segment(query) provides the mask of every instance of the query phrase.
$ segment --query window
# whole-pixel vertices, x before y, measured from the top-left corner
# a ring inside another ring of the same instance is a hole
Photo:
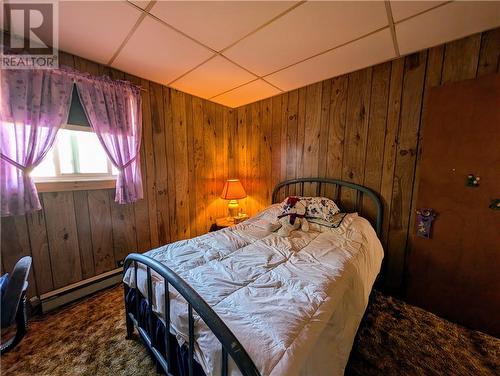
[[[39,165],[32,171],[31,175],[36,182],[64,181],[112,180],[116,179],[118,171],[112,164],[106,154],[97,136],[88,126],[66,125],[64,128],[60,129],[53,147]]]

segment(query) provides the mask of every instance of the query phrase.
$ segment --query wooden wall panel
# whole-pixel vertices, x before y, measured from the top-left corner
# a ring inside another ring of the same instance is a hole
[[[272,182],[271,176],[272,174],[272,110],[272,99],[267,99],[262,101],[261,114],[261,118],[260,141],[262,146],[259,154],[260,158],[259,163],[259,168],[263,173],[259,180],[259,189],[264,200],[264,204],[270,202],[271,198]]]
[[[205,168],[204,145],[204,113],[202,103],[204,102],[199,98],[193,97],[192,103],[193,107],[193,146],[192,146],[194,155],[195,185],[194,187],[195,191],[196,218],[195,219],[196,235],[203,234],[206,227],[207,215],[206,205],[208,196],[206,188],[204,175],[206,172]]]
[[[387,250],[387,245],[390,219],[392,208],[391,209],[394,176],[397,146],[398,142],[399,123],[401,107],[401,98],[403,81],[404,63],[404,59],[399,59],[392,62],[391,71],[391,82],[389,92],[388,113],[385,136],[384,149],[384,156],[382,170],[382,176],[380,194],[384,206],[383,221],[382,243]]]
[[[116,267],[113,247],[113,232],[111,218],[111,211],[108,190],[96,190],[88,192],[88,205],[91,230],[95,273],[98,274],[114,269]]]
[[[452,42],[446,45],[444,59],[442,83],[453,82],[465,79],[470,79],[476,77],[481,40],[481,34],[477,34]]]
[[[237,177],[233,167],[233,171],[230,170],[231,156],[233,146],[232,141],[232,134],[231,129],[234,128],[235,121],[234,110],[221,106],[216,106],[217,111],[216,124],[216,134],[217,144],[215,165],[218,166],[216,176],[216,188],[215,203],[220,217],[226,216],[228,214],[227,207],[227,202],[221,199],[220,196],[225,182],[228,178]],[[218,149],[220,145],[222,149]]]
[[[307,86],[306,103],[306,108],[304,128],[304,140],[303,171],[301,176],[305,177],[318,176],[319,154],[319,142],[321,126],[320,122],[322,113],[322,82]],[[305,194],[309,196],[315,195],[315,188],[310,184],[306,184],[305,189]]]
[[[140,84],[143,89],[141,92],[142,102],[142,116],[143,122],[142,143],[146,169],[142,170],[143,176],[143,187],[145,192],[147,192],[147,199],[149,226],[151,247],[155,248],[160,245],[158,220],[157,211],[157,187],[154,143],[155,130],[153,126],[150,97],[151,93],[150,88],[149,81],[141,79]]]
[[[47,235],[44,210],[40,210],[26,216],[28,226],[30,246],[31,246],[31,254],[33,258],[33,268],[36,272],[35,276],[36,280],[37,290],[42,294],[54,289],[49,249],[49,245]],[[43,207],[43,199],[40,194],[40,201]],[[4,231],[7,229],[1,229]]]
[[[298,108],[298,100],[299,96],[298,90],[295,90],[288,93],[287,120],[286,145],[286,179],[292,179],[297,177],[298,155],[301,153],[297,150]],[[295,193],[295,187],[290,187],[290,191],[288,193],[292,195]]]
[[[279,181],[282,181],[286,179],[287,171],[287,135],[288,129],[287,129],[289,114],[288,106],[289,100],[289,96],[287,92],[281,95],[274,98],[275,102],[277,98],[281,100],[281,107],[278,106],[274,107],[273,114],[276,112],[276,116],[280,118],[281,124],[281,146],[274,145],[273,153],[280,153],[281,166],[280,173]],[[280,107],[282,113],[278,112]],[[282,193],[282,198],[284,198],[284,193]],[[234,125],[237,126],[237,121]]]
[[[189,207],[188,162],[187,133],[187,117],[185,103],[185,94],[176,90],[172,90],[172,97],[171,106],[173,110],[173,117],[172,127],[173,135],[173,153],[175,160],[174,166],[175,184],[175,208],[174,215],[177,220],[177,229],[176,238],[184,239],[190,237]],[[178,168],[182,166],[185,168]]]
[[[193,99],[189,94],[185,96],[186,126],[186,138],[187,144],[186,148],[187,158],[188,187],[189,219],[189,223],[191,236],[195,236],[198,235],[196,217],[197,219],[196,192],[196,173],[195,156],[194,133],[194,124]]]
[[[328,140],[327,147],[326,161],[327,163],[325,176],[337,177],[341,177],[342,171],[345,134],[348,80],[348,76],[342,76],[331,80],[330,103],[330,107],[328,121],[328,135],[322,134]],[[334,192],[333,192],[329,186],[324,193],[331,198]]]
[[[21,257],[28,256],[33,256],[30,247],[30,243],[27,224],[25,216],[16,216],[14,217],[2,217],[1,228],[1,238],[2,266],[4,271],[10,273],[17,262]],[[37,292],[37,286],[35,280],[36,272],[34,269],[29,278],[29,285],[28,296],[34,296]],[[48,286],[50,282],[46,281]]]
[[[318,175],[325,176],[327,168],[327,161],[328,139],[329,129],[328,131],[330,112],[331,100],[332,80],[326,80],[321,83],[322,84],[321,105],[321,117],[319,120],[319,126],[320,128],[317,136],[319,145],[318,148],[318,154],[317,158],[318,162]],[[325,192],[323,190],[322,194]]]
[[[298,99],[297,122],[297,134],[295,147],[296,153],[297,162],[296,168],[295,177],[302,177],[304,173],[304,153],[305,135],[306,109],[307,87],[302,88],[298,89]]]
[[[111,222],[113,245],[114,265],[118,266],[119,261],[123,260],[129,253],[133,253],[137,251],[137,243],[135,223],[135,214],[133,205],[120,205],[114,201],[115,194],[115,190],[108,190],[109,204],[110,206]]]
[[[257,102],[250,105],[248,111],[245,112],[247,124],[246,130],[247,134],[247,144],[248,142],[247,151],[248,155],[247,162],[247,172],[248,176],[246,184],[247,193],[249,196],[247,202],[247,209],[251,212],[257,212],[259,207],[257,200],[261,199],[260,193],[258,190],[258,183],[259,175],[264,172],[259,170],[260,133],[261,124],[260,111],[260,103]]]
[[[170,225],[168,180],[167,161],[165,129],[165,125],[163,107],[163,100],[162,87],[154,82],[149,85],[150,95],[150,102],[151,124],[153,131],[153,153],[155,172],[156,203],[158,230],[159,244],[165,244],[170,237]]]
[[[224,181],[224,176],[227,176],[227,163],[228,159],[227,140],[224,140],[224,114],[223,107],[219,106],[215,106],[215,123],[214,127],[215,143],[215,153],[214,174],[214,185],[215,197],[217,200],[217,193],[222,192]],[[221,217],[225,215],[225,209],[220,205],[216,205],[215,213],[216,217]]]
[[[90,217],[88,201],[88,191],[75,191],[73,194],[75,213],[78,237],[78,241],[80,254],[80,259],[82,271],[82,278],[84,279],[89,278],[95,275],[95,269],[92,242],[92,232],[90,222]]]
[[[213,223],[214,223],[217,216],[216,211],[217,209],[216,202],[219,192],[216,192],[216,186],[215,177],[217,152],[216,149],[216,130],[215,126],[216,118],[216,107],[214,103],[205,101],[202,103],[203,113],[203,132],[204,154],[204,168],[203,179],[198,183],[204,186],[205,193],[206,223],[202,230],[202,233],[206,233]]]
[[[478,77],[489,74],[496,73],[498,68],[500,55],[500,28],[492,30],[482,34],[480,57],[477,75]]]
[[[223,112],[223,123],[224,121],[223,131],[224,145],[227,149],[227,161],[225,171],[229,179],[238,175],[235,156],[234,143],[236,124],[236,112],[232,109],[226,108]]]
[[[391,65],[390,63],[384,63],[373,68],[373,72],[370,99],[370,112],[367,139],[370,145],[366,149],[366,154],[364,168],[364,178],[363,185],[368,187],[376,192],[380,192],[385,141],[387,118],[387,108],[389,92]],[[371,200],[367,198],[363,198],[362,207],[362,215],[374,221],[376,215],[375,206]]]
[[[271,114],[272,118],[270,119],[271,133],[270,149],[271,155],[271,172],[270,170],[271,178],[269,189],[272,189],[277,183],[285,178],[285,163],[286,149],[284,149],[287,143],[283,142],[283,137],[286,137],[286,130],[283,129],[283,119],[286,117],[282,115],[284,111],[282,107],[284,96],[277,96],[272,98],[272,109]]]
[[[134,210],[135,224],[135,231],[137,239],[137,251],[142,253],[147,251],[151,249],[152,245],[151,240],[150,229],[148,203],[148,192],[144,186],[144,199],[137,202],[133,205]],[[145,172],[146,169],[145,164],[143,164],[142,168]]]
[[[345,143],[343,159],[342,178],[345,180],[357,183],[362,185],[364,178],[364,169],[366,153],[369,113],[370,115],[370,96],[372,76],[372,68],[368,68],[363,70],[355,72],[349,75],[348,94],[347,98],[346,121]],[[352,211],[356,205],[357,196],[355,191],[348,189],[341,195],[344,205],[343,209]]]
[[[172,106],[172,91],[162,85],[164,124],[165,150],[166,154],[165,156],[159,155],[154,158],[166,158],[167,168],[167,195],[166,199],[168,199],[168,218],[170,230],[170,235],[169,239],[178,239],[179,228],[178,217],[176,209],[176,183],[175,179],[177,166],[176,165],[176,159],[174,147],[174,134],[173,117],[175,111]]]
[[[58,288],[78,281],[82,279],[82,270],[81,265],[74,205],[72,192],[56,192],[52,193],[45,193],[43,196],[46,225],[48,242],[49,242],[50,257],[54,262],[51,263],[52,269],[54,288]]]
[[[233,148],[235,151],[235,160],[238,175],[241,180],[243,186],[248,190],[249,182],[247,171],[247,148],[248,144],[247,141],[246,118],[247,107],[236,109],[236,120],[237,124],[235,132],[235,136],[233,140],[234,144]],[[244,212],[249,212],[247,203],[249,198],[244,198],[246,199],[240,200],[240,204]]]

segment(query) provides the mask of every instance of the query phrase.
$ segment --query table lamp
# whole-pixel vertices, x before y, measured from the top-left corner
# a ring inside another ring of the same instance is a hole
[[[238,216],[239,207],[237,199],[242,199],[246,197],[246,193],[239,179],[228,179],[225,184],[221,196],[222,199],[229,200],[228,207],[229,217],[234,218]]]

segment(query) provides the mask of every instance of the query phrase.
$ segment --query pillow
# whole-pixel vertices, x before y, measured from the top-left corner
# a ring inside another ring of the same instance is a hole
[[[323,197],[298,197],[302,203],[306,206],[306,211],[305,216],[307,220],[314,219],[319,219],[328,222],[333,223],[335,214],[339,213],[340,211],[335,202],[330,199]],[[282,203],[283,209],[287,205],[288,197]]]
[[[3,298],[3,296],[6,290],[9,280],[9,275],[10,274],[6,273],[0,277],[0,298]]]
[[[330,199],[323,197],[303,197],[302,200],[306,202],[306,208],[307,206],[306,215],[306,219],[311,219],[315,218],[317,219],[321,219],[328,222],[333,222],[335,214],[339,213],[340,211],[335,202]]]

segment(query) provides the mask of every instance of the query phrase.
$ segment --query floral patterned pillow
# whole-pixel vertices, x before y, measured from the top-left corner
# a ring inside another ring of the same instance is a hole
[[[306,206],[306,212],[305,217],[308,219],[320,219],[331,223],[335,221],[335,215],[341,211],[335,203],[335,202],[330,199],[323,197],[300,197],[300,201]],[[288,199],[288,198],[282,203],[285,205]]]

